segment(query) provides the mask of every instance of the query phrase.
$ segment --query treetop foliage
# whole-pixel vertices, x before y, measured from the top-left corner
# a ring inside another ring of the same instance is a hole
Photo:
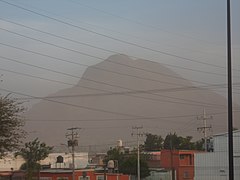
[[[192,142],[192,138],[191,136],[187,136],[185,137],[179,136],[175,133],[166,135],[165,139],[158,135],[154,135],[150,133],[148,134],[146,134],[146,139],[143,146],[145,151],[159,151],[163,149],[168,149],[187,150],[203,150],[203,145],[204,141],[203,140],[195,141],[197,142]]]
[[[15,152],[15,156],[19,156],[18,155],[22,156],[25,161],[25,163],[21,165],[21,170],[27,170],[27,180],[32,180],[34,172],[39,171],[40,167],[39,161],[45,159],[49,154],[53,148],[54,147],[47,146],[44,142],[40,142],[37,137],[36,139],[33,140],[33,141],[25,143],[25,147],[20,149],[21,150],[16,153]]]
[[[21,138],[25,137],[25,132],[21,129],[24,124],[23,118],[21,114],[24,110],[24,108],[21,103],[9,97],[9,95],[4,97],[0,97],[0,125],[1,123],[0,130],[0,159],[6,152],[15,150],[19,147],[19,143],[21,143]]]

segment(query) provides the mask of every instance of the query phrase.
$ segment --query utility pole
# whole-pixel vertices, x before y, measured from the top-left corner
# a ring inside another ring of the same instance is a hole
[[[144,135],[142,134],[144,133],[140,133],[139,130],[143,128],[143,126],[134,126],[136,127],[132,127],[132,129],[137,131],[136,133],[132,133],[132,136],[135,135],[137,136],[137,180],[140,180],[140,154],[139,141],[139,137]]]
[[[232,103],[232,72],[231,53],[231,0],[227,0],[227,68],[228,92],[228,150],[229,168],[229,180],[234,180],[234,167],[233,148],[233,122]]]
[[[170,145],[171,159],[171,166],[172,176],[172,180],[175,180],[175,170],[173,160],[173,135],[174,134],[170,133]]]
[[[68,139],[68,147],[71,147],[72,149],[72,180],[75,180],[75,146],[78,146],[78,139],[77,141],[78,135],[78,130],[82,129],[81,128],[75,127],[71,128],[69,128],[67,129],[68,133],[67,131],[66,136]]]
[[[213,127],[209,126],[207,126],[207,121],[208,119],[212,119],[212,116],[206,116],[205,107],[203,110],[203,114],[202,116],[198,116],[197,119],[199,120],[203,120],[203,126],[201,127],[199,127],[196,129],[204,134],[204,149],[206,153],[207,150],[207,130],[209,130]]]

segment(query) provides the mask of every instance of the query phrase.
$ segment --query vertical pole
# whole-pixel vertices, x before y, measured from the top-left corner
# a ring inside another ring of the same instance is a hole
[[[227,66],[228,72],[227,70],[228,78],[228,140],[229,166],[229,180],[234,180],[234,171],[233,152],[233,126],[232,107],[232,83],[231,60],[231,13],[230,9],[231,5],[230,0],[227,0],[227,59],[228,57],[227,61],[228,67]]]
[[[74,143],[73,141],[72,150],[72,180],[75,180],[75,153],[74,155],[75,152]]]
[[[203,120],[203,125],[202,127],[198,127],[197,130],[201,132],[203,132],[204,136],[204,151],[207,152],[207,130],[209,130],[213,127],[209,126],[207,126],[207,119],[211,119],[214,117],[210,116],[207,116],[205,110],[205,108],[203,108],[203,114],[202,116],[198,116],[197,119],[199,120]]]
[[[172,140],[173,136],[170,132],[171,137],[170,135],[170,150],[171,154],[170,152],[171,156],[171,166],[172,176],[172,180],[175,180],[175,170],[173,162],[173,144]]]
[[[77,139],[78,133],[76,131],[82,128],[74,127],[72,128],[68,128],[67,130],[71,132],[69,133],[68,134],[67,132],[66,137],[71,137],[69,138],[70,144],[67,145],[70,146],[71,146],[72,150],[72,180],[75,180],[75,146],[79,145],[77,143],[76,137]]]
[[[139,137],[143,135],[143,133],[140,133],[139,130],[140,129],[144,128],[142,126],[140,127],[135,126],[137,127],[132,127],[132,129],[136,129],[137,131],[137,133],[136,134],[132,133],[132,135],[136,135],[137,137],[137,180],[140,180],[141,179],[140,174],[140,154],[139,141]]]
[[[206,127],[205,129],[204,127],[204,148],[205,152],[207,152],[207,129],[206,129],[207,127],[207,119],[205,111],[205,107],[203,110],[203,116],[204,126],[205,128]]]
[[[138,180],[140,180],[140,156],[139,143],[139,129],[137,129],[137,151],[138,149],[137,154],[137,162],[138,176]]]

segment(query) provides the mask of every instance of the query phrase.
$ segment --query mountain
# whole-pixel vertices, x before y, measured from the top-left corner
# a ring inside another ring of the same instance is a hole
[[[184,136],[188,135],[192,136],[196,139],[200,138],[204,135],[197,131],[197,127],[203,127],[203,120],[198,120],[197,116],[202,114],[204,107],[207,114],[213,117],[207,120],[208,125],[212,125],[212,131],[207,134],[223,132],[227,131],[227,103],[225,98],[211,90],[207,86],[204,88],[195,87],[191,81],[183,78],[170,69],[158,63],[152,62],[142,59],[134,60],[125,55],[118,54],[111,56],[107,59],[95,65],[88,67],[76,86],[67,89],[61,90],[54,94],[50,95],[40,102],[36,104],[25,114],[26,118],[26,129],[29,131],[37,131],[31,136],[37,136],[49,144],[58,145],[67,141],[65,135],[67,132],[67,128],[74,127],[82,128],[79,132],[79,143],[81,146],[90,145],[95,145],[100,147],[106,144],[113,144],[116,140],[121,139],[130,143],[137,138],[131,136],[132,130],[132,126],[143,126],[142,131],[157,134],[164,136],[170,132],[175,132],[180,135]],[[240,123],[236,121],[235,127],[239,127]],[[235,114],[235,119],[239,118],[239,114]]]

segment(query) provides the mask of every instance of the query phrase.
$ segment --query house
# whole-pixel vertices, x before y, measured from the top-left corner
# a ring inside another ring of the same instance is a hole
[[[43,166],[48,166],[51,168],[71,168],[72,164],[72,154],[68,153],[50,153],[47,158],[43,159],[45,160],[40,161],[40,164]],[[0,160],[0,171],[14,171],[19,170],[22,164],[25,163],[24,159],[20,156],[15,157],[14,154],[15,153],[8,153],[6,156],[1,159]],[[75,155],[75,167],[78,168],[85,168],[88,164],[88,153],[86,152],[76,152]],[[57,159],[58,157],[62,157],[62,162],[58,162]]]
[[[106,180],[130,180],[130,175],[126,175],[118,173],[103,173],[97,172],[93,169],[83,169],[81,170],[75,170],[74,174],[75,176],[75,180],[104,180],[106,177]],[[45,169],[47,170],[42,170],[39,174],[40,180],[72,180],[72,170],[70,169]]]
[[[162,150],[161,153],[161,167],[171,171],[172,173],[172,177],[175,177],[176,180],[186,180],[184,179],[193,180],[194,178],[194,155],[195,151],[187,150]]]

